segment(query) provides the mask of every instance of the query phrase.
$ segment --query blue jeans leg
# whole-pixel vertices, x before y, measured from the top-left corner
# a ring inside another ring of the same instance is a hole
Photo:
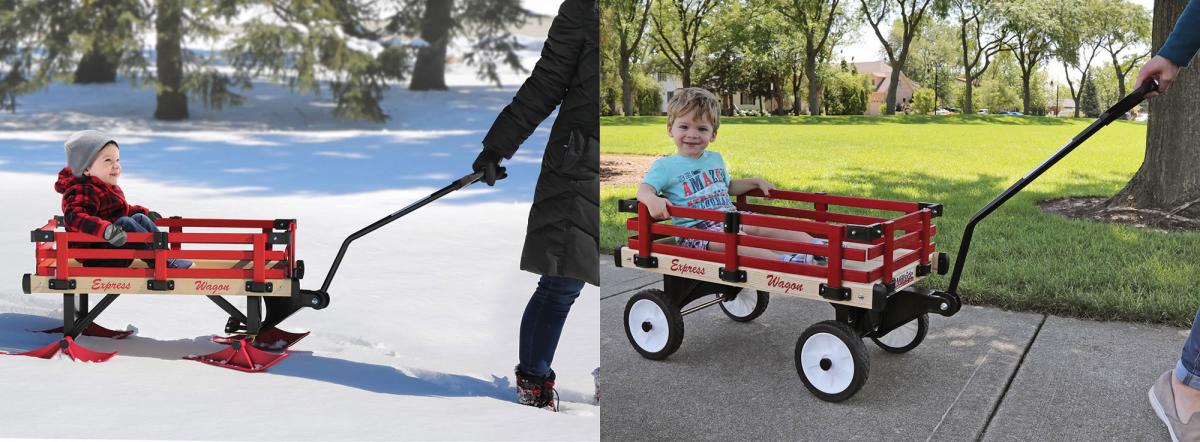
[[[114,224],[122,228],[125,232],[141,233],[157,231],[156,225],[144,214],[139,213],[126,217],[121,217],[114,221]]]
[[[1184,345],[1181,357],[1175,369],[1175,375],[1181,382],[1193,388],[1200,389],[1200,310],[1198,310],[1189,335]]]
[[[575,279],[551,276],[542,276],[524,312],[520,327],[518,371],[530,376],[541,377],[548,376],[551,371],[550,366],[567,316],[574,301],[578,296],[584,285],[583,281]]]

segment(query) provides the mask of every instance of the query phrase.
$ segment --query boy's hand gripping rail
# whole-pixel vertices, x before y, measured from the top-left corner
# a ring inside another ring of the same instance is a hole
[[[976,224],[986,217],[1047,170],[1093,135],[1102,128],[1129,111],[1143,100],[1148,93],[1157,90],[1158,82],[1153,79],[1148,79],[1135,90],[1107,110],[1095,121],[1031,172],[1019,180],[977,212],[965,227],[959,252],[956,258],[948,293],[956,294],[965,261]]]
[[[326,307],[329,300],[328,289],[351,242],[384,226],[448,194],[466,187],[480,180],[483,176],[483,171],[478,171],[462,177],[437,191],[367,226],[352,234],[345,239],[328,272],[320,289],[314,290],[300,289],[301,298],[306,303],[302,305],[291,304],[290,308],[282,309],[268,309],[268,316],[264,321],[264,328],[274,326],[303,306],[308,306],[318,309]],[[271,312],[280,313],[272,316]]]

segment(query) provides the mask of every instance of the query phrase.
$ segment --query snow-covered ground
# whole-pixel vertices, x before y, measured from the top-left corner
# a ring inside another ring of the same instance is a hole
[[[119,354],[101,365],[0,355],[0,438],[63,438],[231,440],[530,439],[599,439],[599,407],[589,404],[594,386],[590,372],[599,365],[599,290],[588,285],[568,319],[554,363],[565,412],[551,413],[515,404],[512,369],[516,362],[517,323],[538,277],[517,269],[531,195],[550,120],[522,147],[519,160],[508,163],[511,177],[492,189],[478,184],[423,208],[354,243],[330,289],[332,302],[324,311],[301,310],[281,326],[287,330],[312,330],[284,361],[263,373],[243,373],[179,359],[218,350],[208,337],[221,332],[227,315],[203,297],[123,295],[96,322],[115,329],[135,324],[139,335],[123,340],[81,337],[83,346]],[[59,197],[50,187],[63,161],[62,140],[74,129],[97,128],[112,132],[122,144],[123,186],[130,201],[170,215],[225,218],[298,218],[298,250],[309,271],[301,287],[317,288],[345,236],[467,173],[486,129],[520,84],[520,74],[507,79],[505,89],[476,84],[469,68],[455,67],[449,92],[409,93],[400,85],[389,91],[383,105],[393,118],[383,125],[335,121],[329,113],[329,97],[291,95],[283,87],[260,82],[248,94],[248,106],[213,113],[192,105],[193,119],[178,124],[153,121],[154,93],[124,84],[102,86],[59,85],[22,98],[19,113],[0,116],[0,269],[0,325],[0,351],[24,351],[56,341],[56,336],[29,331],[61,325],[61,297],[23,294],[16,282],[34,267],[28,232],[59,211]],[[537,53],[524,56],[530,68]]]

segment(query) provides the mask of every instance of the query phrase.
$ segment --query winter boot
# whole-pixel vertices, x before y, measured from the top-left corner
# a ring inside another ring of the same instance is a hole
[[[555,375],[553,371],[546,377],[527,376],[518,370],[516,372],[518,399],[518,403],[525,405],[541,408],[553,411],[557,411],[557,403],[556,399],[557,393],[554,389],[555,379]]]

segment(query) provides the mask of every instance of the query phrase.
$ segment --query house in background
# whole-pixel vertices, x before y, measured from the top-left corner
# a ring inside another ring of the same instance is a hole
[[[870,94],[865,115],[880,115],[880,108],[886,101],[889,85],[889,78],[892,72],[892,67],[882,60],[878,61],[853,63],[854,67],[859,73],[867,73],[874,88]],[[914,82],[901,72],[899,78],[895,103],[903,109],[911,104],[914,93],[920,86]]]
[[[1073,99],[1068,98],[1064,99],[1058,99],[1056,104],[1053,100],[1047,109],[1047,116],[1066,117],[1073,117],[1076,105]]]

